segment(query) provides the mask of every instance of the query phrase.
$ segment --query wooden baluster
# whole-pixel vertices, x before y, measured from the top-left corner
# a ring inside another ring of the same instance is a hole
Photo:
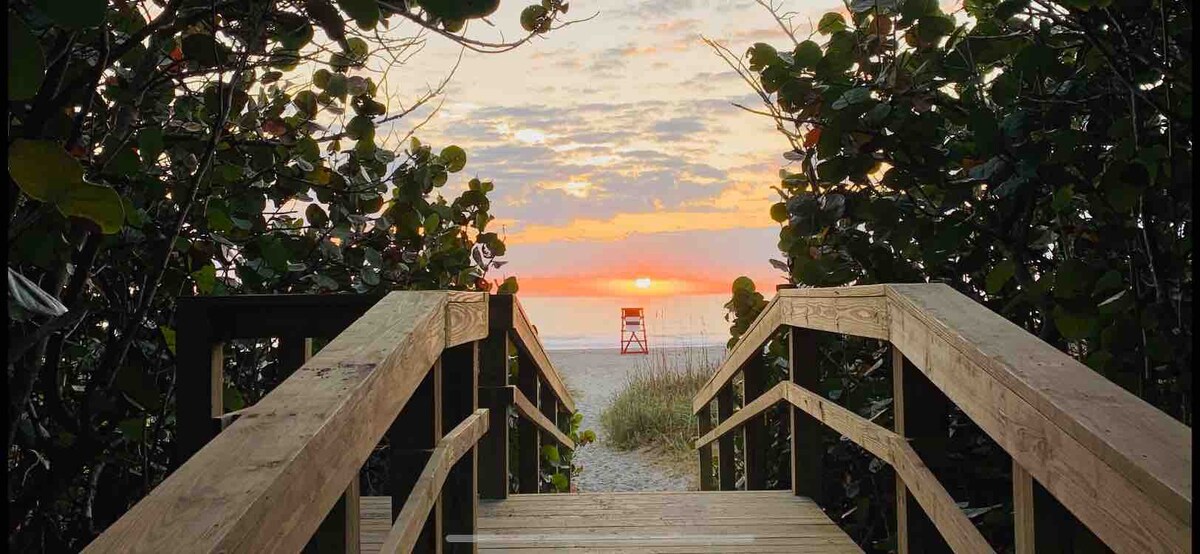
[[[768,442],[766,423],[766,412],[749,419],[743,428],[743,441],[745,456],[745,490],[764,490],[766,486],[766,462]],[[766,373],[763,356],[761,350],[749,359],[743,370],[743,394],[742,403],[743,407],[757,398],[765,391]]]
[[[712,442],[698,448],[699,462],[700,490],[714,490],[718,487],[714,479],[712,459]],[[706,403],[697,415],[698,437],[702,437],[712,430],[711,408],[710,403]]]
[[[391,493],[392,520],[395,521],[442,434],[441,423],[442,388],[441,383],[441,359],[439,358],[432,369],[414,392],[388,431],[390,454],[389,477]],[[415,552],[440,552],[441,501],[436,504],[414,548]]]
[[[177,431],[175,467],[180,466],[212,439],[220,430],[220,419],[223,413],[223,344],[213,336],[213,328],[206,309],[191,302],[181,301],[176,313],[176,386],[177,394],[176,405]]]
[[[948,429],[950,403],[943,393],[917,368],[903,356],[899,349],[892,346],[892,359],[894,394],[893,404],[896,433],[910,439],[910,444],[928,468],[936,475],[939,468],[944,467]],[[900,554],[913,553],[951,552],[947,544],[918,503],[909,493],[898,473],[896,479],[897,523],[897,549]]]
[[[562,402],[556,398],[555,403],[555,420],[557,427],[569,436],[571,429],[571,420],[573,413],[567,411]],[[573,477],[571,467],[568,467],[564,470],[567,481],[567,490],[570,491]],[[574,450],[568,450],[569,455],[573,460]],[[563,451],[560,447],[560,453]]]
[[[508,385],[508,339],[513,320],[513,297],[509,295],[494,295],[489,298],[489,336],[482,342],[480,350],[479,396],[480,406],[489,409],[489,428],[479,444],[478,486],[481,499],[505,499],[508,494],[508,412],[507,395],[503,388]]]
[[[478,487],[477,479],[478,449],[473,447],[449,472],[442,492],[443,532],[441,540],[446,551],[453,553],[473,553],[478,550],[475,542],[446,543],[444,537],[448,535],[473,535],[476,530]],[[442,356],[443,402],[442,431],[452,429],[473,413],[478,405],[479,342],[471,342],[445,350]]]
[[[542,414],[546,416],[549,421],[558,425],[557,418],[558,409],[557,400],[551,387],[544,381],[539,379],[539,396],[537,402],[538,407]],[[543,449],[545,445],[553,446],[559,450],[560,458],[560,462],[565,453],[554,438],[545,433],[540,433],[540,443]],[[552,466],[545,468],[545,471],[552,475],[560,470]],[[548,492],[557,492],[550,483]],[[541,460],[541,451],[539,450],[537,459]],[[539,487],[539,492],[545,487],[545,484]]]
[[[520,493],[529,494],[539,493],[540,470],[539,439],[540,431],[534,423],[521,416],[518,420],[518,489]],[[537,369],[533,361],[518,349],[518,363],[517,388],[529,401],[536,404],[539,397],[539,382]]]
[[[1069,552],[1085,554],[1113,552],[1097,536],[1088,529],[1026,471],[1014,461],[1012,467],[1015,550],[1017,554],[1030,554],[1034,552]]]
[[[736,486],[736,475],[734,455],[734,437],[732,433],[727,433],[718,439],[719,490],[734,490]],[[727,383],[717,394],[718,419],[717,424],[729,418],[733,413],[733,404],[732,385]]]
[[[791,478],[793,493],[798,496],[808,497],[820,506],[824,501],[822,485],[823,481],[823,462],[825,447],[823,438],[825,431],[821,422],[802,410],[792,406],[790,410],[791,449]],[[789,378],[792,383],[812,391],[819,390],[820,377],[817,365],[816,332],[792,326],[789,331]]]

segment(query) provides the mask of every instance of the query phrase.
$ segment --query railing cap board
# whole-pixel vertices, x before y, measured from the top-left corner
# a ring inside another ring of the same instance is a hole
[[[892,309],[902,309],[946,340],[1112,467],[1131,477],[1140,488],[1169,504],[1171,511],[1190,525],[1192,496],[1192,434],[1188,427],[1011,322],[944,284],[898,284],[887,286]]]
[[[220,552],[299,551],[355,475],[446,345],[446,320],[452,298],[477,307],[481,303],[442,291],[391,292],[258,403],[244,410],[240,418],[191,458],[86,548],[86,552]],[[486,337],[486,316],[478,308],[465,336]]]
[[[781,289],[693,400],[694,411],[700,411],[777,329],[784,325],[886,339],[898,345],[923,370],[928,366],[929,347],[920,341],[940,340],[1059,430],[1050,434],[1075,443],[1084,449],[1063,452],[1086,452],[1107,469],[1087,463],[1092,470],[1068,466],[1055,470],[1078,473],[1095,470],[1124,480],[1128,484],[1090,483],[1087,487],[1116,487],[1143,498],[1128,497],[1133,503],[1165,516],[1169,513],[1190,530],[1191,520],[1191,430],[1061,352],[944,284],[901,284],[818,289]],[[1099,530],[1110,537],[1133,545],[1146,539],[1174,544],[1180,539],[1179,528],[1165,521],[1153,526],[1165,534],[1155,539],[1129,531]],[[1061,492],[1072,490],[1070,482],[1043,483]],[[1034,468],[1029,469],[1048,478],[1070,478]],[[1076,508],[1090,510],[1078,497],[1071,502]],[[908,321],[919,322],[921,329],[904,329]],[[963,406],[978,415],[979,406]],[[939,386],[953,398],[955,392]],[[1001,431],[993,425],[989,435]],[[1016,443],[1005,443],[1006,451]],[[1030,452],[1021,452],[1029,461]]]

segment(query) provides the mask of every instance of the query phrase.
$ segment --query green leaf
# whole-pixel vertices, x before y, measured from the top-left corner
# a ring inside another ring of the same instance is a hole
[[[548,16],[549,12],[545,7],[538,5],[530,5],[522,10],[520,17],[520,24],[524,30],[531,33],[536,32],[540,33],[548,30],[550,20]]]
[[[111,187],[89,183],[83,179],[83,170],[79,162],[64,151],[61,146],[53,142],[16,139],[9,148],[9,174],[24,193],[33,198],[48,203],[54,204],[63,215],[84,218],[96,223],[104,234],[116,233],[124,223],[125,215],[120,196]]]
[[[329,85],[332,75],[327,69],[322,68],[313,73],[312,81],[315,86],[325,91]]]
[[[293,97],[292,102],[302,114],[306,116],[310,119],[317,114],[317,106],[318,106],[316,94],[308,90],[304,90],[299,92]]]
[[[856,13],[860,13],[874,10],[878,10],[878,13],[887,14],[895,13],[900,0],[853,0],[850,6],[850,10]]]
[[[375,128],[374,124],[370,117],[364,116],[356,116],[347,123],[346,130],[347,136],[356,140],[365,140],[369,141],[374,138]]]
[[[214,265],[210,264],[206,264],[200,269],[191,273],[191,275],[200,293],[206,295],[211,294],[216,284],[216,270]]]
[[[364,30],[369,30],[374,29],[380,18],[380,14],[377,0],[337,0],[338,5],[350,18],[354,19],[357,25]]]
[[[557,447],[553,445],[544,445],[542,448],[542,458],[549,461],[552,463],[558,463],[560,460],[559,452]]]
[[[451,173],[457,172],[463,169],[466,163],[466,154],[463,149],[455,145],[451,145],[443,149],[439,155],[439,157],[446,166],[446,170]]]
[[[107,0],[36,0],[36,7],[44,13],[59,26],[72,30],[77,30],[99,26],[104,22],[107,5]]]
[[[1094,317],[1076,314],[1071,312],[1060,305],[1055,307],[1053,313],[1053,317],[1055,325],[1063,336],[1070,340],[1079,340],[1089,338],[1094,334],[1097,325],[1097,321]]]
[[[1092,270],[1088,265],[1077,259],[1068,259],[1061,263],[1055,273],[1054,286],[1054,294],[1056,298],[1068,299],[1087,294],[1092,288]]]
[[[13,101],[31,100],[39,89],[45,73],[45,60],[41,45],[25,24],[16,15],[10,14],[8,21],[8,100]]]
[[[228,48],[214,39],[212,35],[206,34],[192,34],[184,37],[181,42],[181,49],[185,59],[196,61],[203,67],[214,67],[223,65],[227,62],[229,53]]]
[[[799,68],[805,68],[810,69],[815,68],[822,56],[821,47],[811,40],[806,40],[797,45],[793,52],[793,58],[795,65]]]
[[[779,60],[778,52],[775,48],[768,44],[764,43],[757,43],[748,49],[747,54],[749,61],[749,66],[752,71],[761,71],[767,67],[776,64]]]
[[[117,424],[117,428],[123,437],[132,442],[139,442],[143,439],[144,435],[146,420],[142,417],[136,417],[122,420]]]
[[[986,278],[986,291],[990,294],[996,294],[1000,292],[1003,287],[1014,275],[1016,266],[1014,262],[1008,258],[998,263],[988,274]]]
[[[732,284],[732,291],[735,296],[740,292],[745,293],[750,293],[755,292],[755,283],[748,277],[744,276],[740,276],[734,280]]]
[[[515,277],[510,276],[506,278],[498,288],[497,292],[500,294],[516,294],[518,291],[518,284]]]
[[[559,472],[554,474],[551,478],[551,484],[555,487],[556,491],[561,493],[569,491],[569,483],[567,477],[563,473]]]
[[[363,267],[360,271],[360,275],[364,283],[370,286],[377,286],[380,282],[379,270],[377,268],[369,267]]]
[[[162,334],[169,351],[173,354],[176,352],[176,331],[170,327],[166,326],[160,326],[159,329]]]
[[[864,102],[870,99],[870,89],[866,87],[856,87],[845,91],[832,105],[833,110],[839,110],[852,105]]]
[[[226,384],[223,391],[223,397],[222,401],[225,412],[230,412],[242,409],[246,406],[246,402],[243,396],[237,388],[230,384]]]
[[[839,13],[831,12],[826,14],[819,20],[818,27],[818,32],[826,35],[846,29],[846,23],[844,17]]]
[[[138,133],[138,151],[144,165],[151,166],[157,163],[159,157],[164,149],[163,131],[160,127],[149,126]]]

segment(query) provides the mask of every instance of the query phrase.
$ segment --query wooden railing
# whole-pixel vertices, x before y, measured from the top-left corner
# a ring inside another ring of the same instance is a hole
[[[183,464],[85,549],[93,552],[359,552],[358,484],[361,467],[386,435],[393,523],[382,552],[475,550],[471,543],[446,543],[444,536],[474,533],[478,497],[502,497],[508,492],[507,406],[512,405],[534,431],[518,431],[521,444],[515,474],[523,492],[527,475],[532,475],[532,492],[538,491],[540,438],[571,449],[575,446],[562,430],[575,406],[515,297],[461,292],[393,292],[382,298],[357,295],[237,297],[182,300],[177,318],[179,454]],[[222,413],[223,367],[221,343],[229,339],[279,336],[281,364],[300,367],[258,402],[233,414]],[[515,344],[518,387],[509,387],[509,340]],[[310,359],[311,336],[337,336]],[[497,492],[486,488],[504,483]]]
[[[692,402],[699,421],[699,453],[702,488],[735,488],[733,431],[742,430],[746,489],[764,488],[765,410],[781,402],[790,405],[792,486],[794,493],[821,501],[822,426],[828,426],[896,469],[898,551],[915,551],[940,543],[958,552],[988,552],[992,549],[924,462],[938,456],[936,435],[944,437],[950,401],[1012,457],[1016,552],[1065,551],[1061,535],[1070,530],[1045,515],[1057,512],[1077,521],[1115,552],[1191,552],[1191,430],[1058,350],[943,284],[909,284],[781,290],[762,312]],[[811,391],[817,389],[815,332],[828,332],[890,341],[892,348],[895,430],[885,429]],[[789,345],[789,380],[764,390],[763,346],[781,329],[788,329]],[[743,378],[745,404],[734,412],[732,382],[739,372]],[[718,479],[713,482],[713,442],[718,450]],[[714,424],[710,409],[715,398],[718,416]]]

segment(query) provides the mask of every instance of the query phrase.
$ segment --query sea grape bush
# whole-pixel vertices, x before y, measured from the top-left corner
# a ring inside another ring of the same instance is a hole
[[[778,246],[783,259],[771,261],[797,286],[834,286],[888,282],[944,281],[1190,426],[1192,377],[1191,8],[1187,2],[1164,0],[968,0],[948,14],[934,0],[854,0],[842,12],[823,15],[808,38],[789,33],[790,45],[755,43],[742,59],[716,43],[709,44],[750,81],[790,148],[769,216],[781,224]],[[996,449],[957,413],[952,441],[984,458]],[[985,486],[974,488],[982,504],[972,506],[976,519],[991,519],[984,531],[1001,529],[993,498]],[[1002,487],[1004,471],[983,463],[987,481]],[[786,30],[793,23],[779,8],[771,12]],[[834,368],[839,378],[853,378],[855,366]],[[886,550],[885,538],[859,541]],[[1003,529],[987,536],[1003,547]],[[859,414],[871,416],[866,404],[856,404]],[[745,315],[735,310],[735,331]]]
[[[8,202],[9,312],[9,546],[19,551],[77,551],[159,481],[173,464],[174,404],[174,373],[174,297],[209,294],[363,292],[402,289],[491,290],[487,270],[500,266],[506,245],[490,225],[492,181],[462,176],[468,156],[459,146],[432,147],[402,133],[420,124],[402,119],[437,98],[446,83],[409,103],[389,96],[380,83],[384,66],[395,79],[426,33],[483,53],[510,50],[553,29],[569,6],[559,0],[546,0],[525,10],[519,22],[528,34],[510,42],[487,42],[469,34],[469,24],[494,12],[500,2],[336,0],[131,0],[49,0],[9,4]],[[251,346],[238,346],[231,359],[255,360],[251,374],[264,358]],[[232,382],[269,389],[261,375],[238,375]],[[236,388],[226,399],[234,405],[244,400]],[[511,277],[499,290],[516,292]]]

